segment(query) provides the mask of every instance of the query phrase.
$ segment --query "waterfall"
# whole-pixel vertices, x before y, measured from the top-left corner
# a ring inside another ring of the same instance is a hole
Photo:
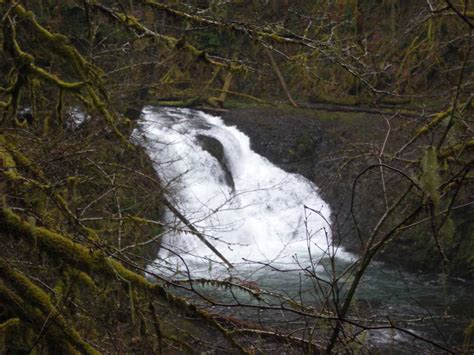
[[[334,252],[331,248],[330,224],[331,212],[329,207],[321,198],[315,185],[300,175],[287,173],[251,150],[249,138],[235,127],[226,126],[220,118],[195,110],[176,108],[163,108],[145,107],[135,135],[146,148],[174,205],[238,270],[249,269],[269,265],[283,269],[303,267]],[[223,266],[221,260],[194,235],[186,231],[185,226],[177,222],[169,210],[164,218],[170,227],[163,239],[155,267],[161,271],[165,270],[169,273],[188,270],[194,275],[217,277],[228,271]],[[217,152],[222,149],[221,158],[209,148],[214,143]],[[348,257],[347,253],[340,250],[337,257]]]

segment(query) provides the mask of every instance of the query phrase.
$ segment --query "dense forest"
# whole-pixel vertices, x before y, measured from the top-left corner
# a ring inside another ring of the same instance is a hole
[[[400,317],[374,317],[371,306],[357,299],[357,292],[370,266],[379,261],[443,278],[445,298],[451,297],[448,282],[456,277],[471,286],[474,278],[474,100],[474,3],[470,0],[325,0],[160,0],[0,0],[0,246],[0,354],[132,353],[155,354],[194,353],[346,353],[397,352],[397,345],[370,342],[367,333],[388,330],[412,339],[416,352],[467,353],[473,352],[474,319],[459,320],[446,309],[422,318],[400,313]],[[261,140],[253,143],[278,164],[283,155],[294,171],[317,183],[333,210],[331,233],[334,247],[341,246],[359,257],[340,275],[330,255],[328,278],[321,279],[312,268],[300,268],[313,281],[320,303],[262,288],[252,281],[235,278],[202,279],[149,267],[159,252],[162,237],[171,229],[182,228],[208,246],[220,264],[233,269],[206,231],[199,230],[180,208],[172,186],[161,178],[160,168],[135,137],[144,106],[193,108],[230,118],[237,127],[245,114],[250,138],[258,133]],[[280,114],[286,121],[272,142],[278,154],[269,154],[269,126],[276,123]],[[412,330],[418,322],[428,322],[440,331],[436,336]],[[306,121],[313,122],[325,143],[316,142]],[[446,320],[456,322],[456,333],[437,324]],[[232,293],[230,300],[219,298],[219,293]],[[252,112],[260,112],[259,128]],[[178,224],[162,218],[167,212]],[[246,294],[248,302],[234,294]]]

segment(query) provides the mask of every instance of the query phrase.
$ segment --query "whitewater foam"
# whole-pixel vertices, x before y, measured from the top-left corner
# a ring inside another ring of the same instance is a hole
[[[251,150],[249,138],[235,127],[226,126],[220,118],[200,111],[185,109],[148,107],[144,109],[140,125],[135,134],[145,146],[163,182],[169,191],[168,196],[173,196],[173,203],[216,248],[239,270],[265,265],[271,265],[278,268],[304,267],[334,252],[331,247],[330,223],[331,213],[329,206],[322,200],[315,185],[300,175],[287,173]],[[170,273],[189,271],[195,276],[217,277],[226,272],[221,260],[195,236],[188,232],[168,210],[164,219],[172,226],[162,241],[162,247],[153,267],[159,272]],[[215,157],[199,145],[198,135],[210,136],[218,140],[223,146],[226,163],[234,182],[235,190],[226,184],[222,167]],[[339,249],[337,257],[348,258],[348,254]]]

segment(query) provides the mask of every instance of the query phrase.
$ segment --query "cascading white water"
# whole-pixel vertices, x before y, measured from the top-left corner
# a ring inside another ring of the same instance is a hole
[[[230,271],[224,263],[194,235],[186,232],[186,227],[181,223],[168,211],[165,218],[172,227],[162,239],[162,247],[151,271],[177,279],[183,276],[214,278],[235,277],[239,280],[251,280],[251,285],[272,290],[284,290],[285,294],[311,304],[320,298],[314,287],[314,271],[324,278],[333,271],[325,272],[323,266],[306,269],[317,264],[326,255],[333,254],[329,225],[330,209],[318,194],[317,188],[308,180],[296,174],[288,174],[251,150],[249,138],[235,128],[226,126],[220,118],[196,110],[146,107],[139,126],[134,135],[147,150],[168,190],[168,198],[173,198],[173,203],[235,267]],[[391,317],[392,310],[420,317],[435,314],[449,301],[449,307],[455,308],[458,301],[446,298],[444,292],[440,292],[442,282],[437,285],[429,275],[422,279],[410,274],[400,277],[400,269],[392,270],[377,262],[367,273],[358,291],[358,298],[381,302],[378,311],[384,317]],[[227,167],[233,177],[234,189],[227,181],[221,163],[201,146],[200,135],[212,137],[222,143]],[[369,342],[378,346],[389,344],[411,344],[412,339],[401,333],[390,330],[377,330],[370,334]],[[472,305],[472,286],[456,286],[454,294],[458,294],[460,304]],[[344,267],[353,261],[353,256],[343,250],[337,250],[337,263]],[[465,312],[470,307],[461,307],[466,326],[472,317],[472,312]],[[262,265],[269,265],[289,272],[276,272]],[[219,300],[227,296],[220,289]],[[233,291],[228,300],[235,300],[236,295]],[[439,335],[439,323],[433,333]],[[408,329],[413,333],[417,333],[417,329]],[[341,283],[351,281],[340,279]],[[408,298],[415,302],[407,303]],[[313,212],[303,206],[319,212]]]
[[[318,260],[332,251],[330,245],[330,208],[319,196],[316,186],[302,176],[287,173],[272,164],[266,159],[251,150],[249,138],[235,127],[226,126],[220,118],[196,110],[147,107],[143,112],[140,127],[135,134],[145,146],[154,163],[164,183],[170,190],[175,205],[237,269],[250,268],[264,264],[270,264],[279,268],[294,268],[296,263],[304,267],[312,260]],[[162,272],[166,265],[169,272],[188,270],[195,276],[221,276],[225,270],[220,259],[195,236],[185,231],[184,225],[178,223],[164,236],[156,264]],[[227,167],[233,177],[234,189],[227,183],[221,163],[200,145],[198,135],[212,137],[222,143]],[[174,217],[169,211],[166,217],[168,223],[174,222]],[[345,252],[339,250],[338,257],[348,257]],[[303,206],[311,207],[312,211]]]

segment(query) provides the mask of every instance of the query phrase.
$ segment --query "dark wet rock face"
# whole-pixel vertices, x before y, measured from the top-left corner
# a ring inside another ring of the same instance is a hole
[[[270,160],[274,164],[288,172],[301,174],[312,181],[317,185],[324,200],[332,207],[333,237],[349,251],[360,254],[364,249],[363,239],[370,234],[385,209],[382,186],[378,174],[366,174],[358,180],[357,187],[354,191],[354,215],[350,210],[354,180],[366,167],[378,163],[374,155],[361,154],[370,149],[380,149],[386,134],[386,124],[382,115],[366,113],[331,113],[323,111],[305,110],[291,110],[275,108],[250,108],[230,110],[221,115],[227,125],[233,125],[250,137],[251,147],[254,151]],[[412,270],[419,270],[439,272],[441,263],[428,229],[424,226],[408,231],[393,240],[379,255],[379,259]],[[471,278],[474,273],[466,268],[467,257],[461,250],[452,255],[452,275]],[[404,128],[393,132],[388,143],[391,147],[401,146],[408,134],[405,130],[411,130],[417,122],[412,122]],[[461,221],[455,213],[453,217],[458,225],[457,232],[462,234],[460,238],[471,232],[472,222],[461,224],[463,220],[472,220],[472,210]],[[356,232],[354,218],[356,218],[360,233]],[[390,184],[389,188],[398,189],[398,184]]]
[[[331,206],[332,214],[332,221],[337,232],[332,235],[349,251],[357,253],[361,251],[360,239],[356,235],[350,214],[350,207],[352,183],[359,170],[360,166],[352,166],[347,169],[340,170],[342,164],[340,159],[348,142],[365,141],[377,142],[377,134],[370,134],[381,121],[370,115],[359,116],[357,120],[353,120],[353,114],[346,114],[343,118],[321,112],[301,110],[283,110],[275,108],[234,109],[221,116],[226,124],[236,126],[243,132],[250,137],[251,147],[254,151],[268,159],[273,163],[288,172],[301,174],[317,185],[324,200]],[[365,191],[360,191],[360,195],[365,203],[357,207],[362,226],[368,228],[377,220],[380,197],[377,193],[375,184],[367,182]],[[370,126],[370,130],[363,126],[364,122]],[[366,162],[361,162],[361,166]]]
[[[250,137],[250,142],[252,150],[268,159],[274,164],[288,172],[294,173],[298,173],[312,180],[313,178],[313,172],[318,160],[318,152],[324,142],[321,137],[321,132],[315,120],[307,117],[304,113],[298,116],[290,116],[288,112],[276,109],[243,109],[239,110],[232,110],[224,113],[223,118],[226,124],[236,126],[243,132]]]
[[[228,167],[227,161],[225,156],[224,149],[220,141],[213,137],[208,136],[200,134],[196,136],[196,137],[200,146],[218,161],[221,167],[224,174],[224,181],[233,191],[235,188],[233,178],[230,170]]]
[[[337,225],[341,242],[348,251],[358,252],[359,242],[354,236],[353,226],[350,222],[349,213],[351,185],[353,176],[350,171],[343,176],[339,173],[336,158],[341,154],[342,140],[345,140],[344,124],[337,120],[325,120],[316,111],[290,110],[283,110],[276,108],[254,108],[250,109],[235,109],[224,113],[222,117],[227,125],[233,125],[250,137],[251,148],[257,153],[267,158],[274,164],[288,172],[302,175],[317,185],[324,200],[331,206],[333,222]],[[364,212],[365,220],[370,221],[371,211],[367,208]]]

